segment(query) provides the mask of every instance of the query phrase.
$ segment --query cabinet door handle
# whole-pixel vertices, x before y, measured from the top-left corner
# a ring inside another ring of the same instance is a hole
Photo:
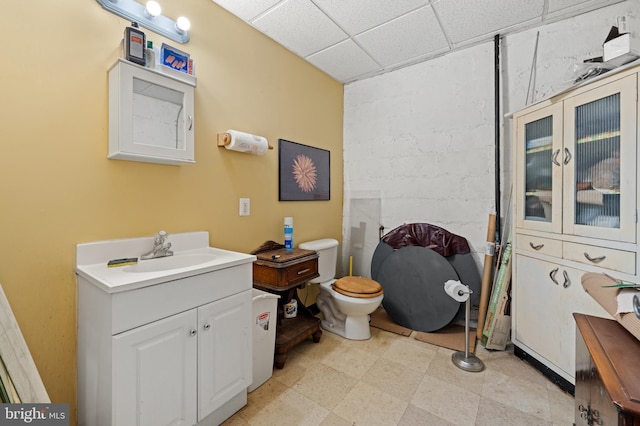
[[[640,319],[640,298],[638,295],[634,295],[633,304],[633,306],[634,312],[637,318]]]
[[[203,326],[204,330],[209,330],[211,326],[209,323],[205,323]]]
[[[555,151],[552,158],[552,162],[556,165],[558,166],[562,165],[557,161],[557,158],[560,152],[560,149],[559,149]]]
[[[301,270],[297,272],[297,275],[301,275],[306,273],[310,271],[310,270],[308,267],[307,269]]]
[[[190,337],[191,336],[195,336],[197,334],[197,330],[193,329],[192,328],[189,332]]]
[[[570,283],[571,283],[568,274],[566,270],[564,272],[563,270],[563,275],[564,279],[563,286],[565,288],[569,287]]]
[[[559,284],[555,277],[559,269],[557,267],[553,269],[549,274],[550,279],[557,285]]]
[[[565,155],[564,161],[563,161],[566,166],[570,161],[572,157],[572,156],[569,150],[565,147],[564,149]]]
[[[544,247],[544,244],[540,244],[534,245],[531,241],[529,244],[531,248],[537,251]]]
[[[584,254],[585,258],[591,262],[596,263],[598,263],[606,259],[606,256],[602,256],[593,258],[586,252],[584,252]]]
[[[188,130],[191,131],[193,127],[193,119],[191,115],[188,115],[189,123]]]

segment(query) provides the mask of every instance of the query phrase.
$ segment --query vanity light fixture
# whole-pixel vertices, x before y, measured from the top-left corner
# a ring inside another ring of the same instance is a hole
[[[151,0],[147,2],[146,6],[134,0],[97,0],[103,8],[131,22],[137,22],[139,26],[144,27],[159,34],[179,43],[186,44],[190,38],[188,32],[190,28],[190,23],[188,19],[184,17],[179,17],[177,22],[161,14],[161,8],[158,2]]]

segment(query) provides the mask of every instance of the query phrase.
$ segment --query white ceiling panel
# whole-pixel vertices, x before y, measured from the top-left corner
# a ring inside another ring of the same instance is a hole
[[[335,20],[345,31],[351,35],[355,35],[403,15],[422,6],[428,5],[429,0],[379,0],[375,1],[367,0],[314,0],[314,3]]]
[[[262,13],[281,1],[282,0],[264,0],[256,1],[234,0],[216,0],[215,2],[243,20],[250,21]]]
[[[433,52],[448,48],[448,44],[442,32],[431,7],[427,6],[413,12],[374,28],[355,37],[356,41],[377,61],[385,67]]]
[[[360,75],[371,74],[382,70],[383,68],[379,65],[353,41],[349,39],[310,56],[306,58],[309,62],[339,81],[348,81]]]
[[[453,43],[458,43],[495,33],[504,28],[508,28],[534,20],[541,20],[545,0],[510,0],[476,1],[441,0],[435,2],[433,6],[437,14],[443,23],[444,31]]]
[[[503,35],[588,12],[595,9],[621,2],[626,0],[388,0],[211,0],[342,83],[347,83],[433,58],[447,52],[493,39],[495,34]]]
[[[305,57],[341,41],[345,40],[348,36],[336,23],[329,18],[309,0],[287,0],[280,3],[260,17],[253,21],[253,25],[261,31],[301,57]]]

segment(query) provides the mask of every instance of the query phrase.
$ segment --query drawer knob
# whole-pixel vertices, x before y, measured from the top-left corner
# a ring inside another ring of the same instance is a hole
[[[308,268],[301,270],[297,272],[297,275],[301,275],[306,273],[310,271],[310,269]]]
[[[530,247],[535,250],[539,250],[544,247],[544,244],[540,244],[534,245],[533,242],[529,242]]]
[[[598,263],[606,259],[606,256],[601,256],[593,258],[586,252],[584,252],[584,254],[585,258],[591,262],[596,263]]]

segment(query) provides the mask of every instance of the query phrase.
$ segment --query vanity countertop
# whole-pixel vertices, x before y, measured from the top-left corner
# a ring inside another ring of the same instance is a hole
[[[208,231],[174,234],[169,234],[168,241],[172,243],[173,256],[147,260],[140,260],[134,265],[107,267],[109,260],[127,258],[139,258],[140,254],[148,251],[153,245],[154,236],[138,238],[102,241],[80,244],[76,248],[76,273],[107,293],[114,293],[141,288],[244,264],[250,264],[256,260],[256,256],[248,254],[210,247]]]

